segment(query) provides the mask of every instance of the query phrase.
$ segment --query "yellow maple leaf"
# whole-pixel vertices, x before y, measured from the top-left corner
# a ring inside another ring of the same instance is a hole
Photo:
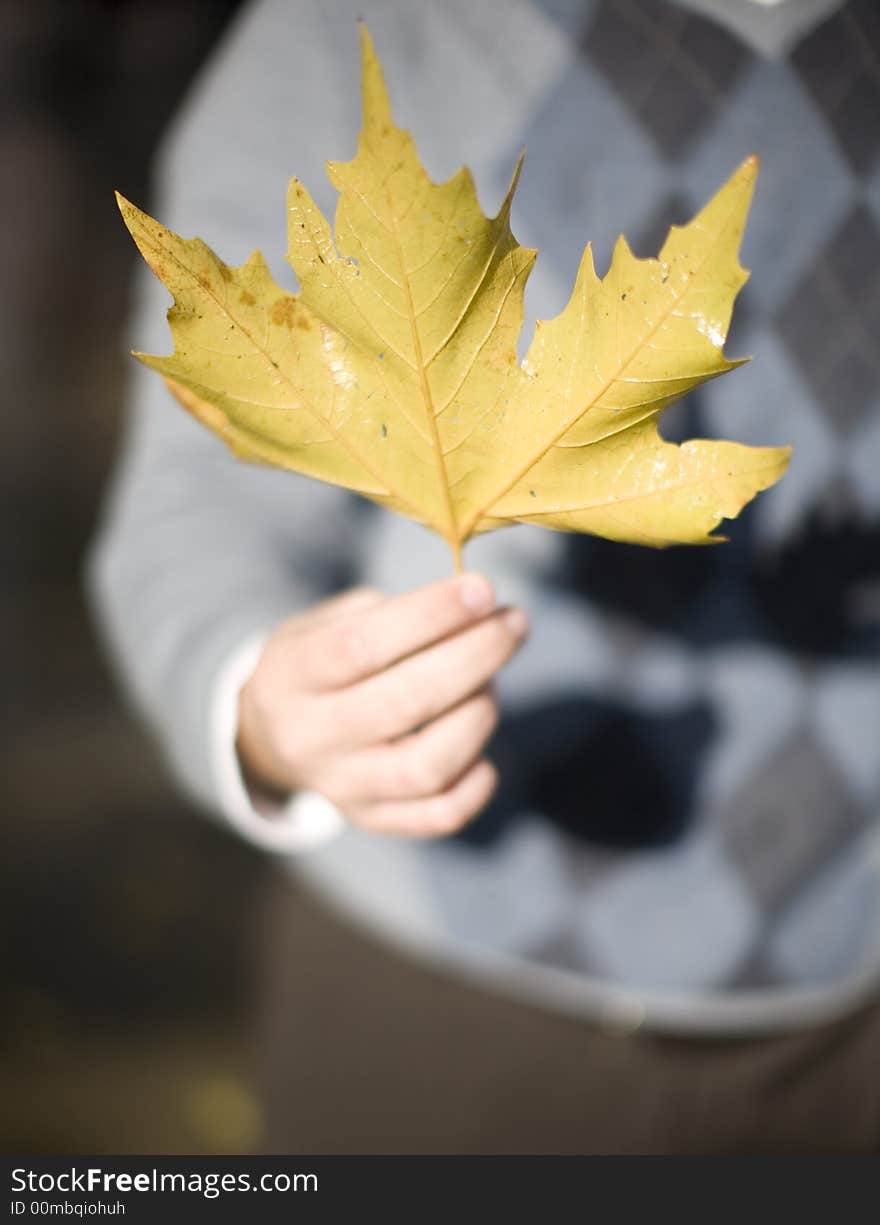
[[[552,321],[538,323],[526,359],[517,363],[516,342],[523,323],[523,289],[537,253],[517,245],[508,219],[522,157],[497,217],[482,214],[468,169],[437,185],[426,174],[409,133],[394,125],[382,73],[368,33],[362,26],[363,128],[354,160],[327,166],[339,194],[334,235],[303,184],[292,178],[288,196],[288,258],[301,284],[295,296],[275,284],[259,251],[239,268],[228,267],[200,240],[183,240],[118,196],[123,218],[147,261],[175,298],[168,316],[176,347],[172,357],[136,356],[163,374],[179,401],[241,456],[344,486],[428,526],[448,541],[460,566],[462,544],[476,533],[519,521],[654,546],[715,541],[712,530],[781,476],[791,451],[699,440],[673,445],[659,437],[656,416],[686,391],[737,366],[722,354],[734,298],[747,277],[737,258],[757,168],[757,159],[748,159],[690,224],[672,228],[658,259],[636,259],[621,236],[605,279],[597,278],[588,245],[567,307]]]

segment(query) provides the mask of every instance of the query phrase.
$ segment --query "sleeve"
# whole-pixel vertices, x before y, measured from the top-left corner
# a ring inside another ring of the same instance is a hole
[[[304,795],[273,811],[245,788],[234,752],[237,696],[259,644],[277,623],[335,590],[355,574],[360,517],[348,492],[287,473],[237,462],[219,441],[178,407],[158,376],[131,361],[123,446],[85,564],[88,594],[123,688],[157,737],[180,785],[201,805],[221,815],[249,839],[278,850],[300,849],[334,833],[342,820],[317,797]],[[356,122],[356,99],[343,96],[335,112],[290,151],[290,116],[298,86],[285,56],[299,7],[305,16],[316,6],[262,0],[239,17],[199,81],[168,139],[157,167],[154,213],[178,232],[202,235],[230,264],[260,246],[283,284],[284,211],[283,195],[293,156],[313,177],[338,125]],[[135,278],[130,346],[150,352],[168,352],[169,337],[164,317],[169,295],[144,267]],[[326,40],[315,36],[312,60],[324,56],[332,76],[335,58]]]
[[[351,554],[359,523],[347,493],[290,474],[238,464],[216,438],[186,416],[151,371],[134,371],[125,443],[86,562],[87,589],[116,671],[133,704],[156,735],[177,780],[195,801],[227,818],[240,832],[270,849],[298,850],[339,827],[327,817],[307,818],[301,799],[281,817],[246,791],[234,751],[238,691],[252,670],[265,637],[278,623],[335,590],[355,565]]]

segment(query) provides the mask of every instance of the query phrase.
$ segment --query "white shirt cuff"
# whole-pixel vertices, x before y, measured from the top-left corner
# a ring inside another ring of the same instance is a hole
[[[302,791],[281,802],[255,793],[246,785],[236,750],[239,692],[255,669],[266,640],[264,635],[246,641],[228,657],[218,672],[212,688],[209,711],[210,756],[215,798],[222,813],[244,838],[267,850],[292,853],[320,846],[339,834],[345,826],[345,819],[326,798],[314,792]]]

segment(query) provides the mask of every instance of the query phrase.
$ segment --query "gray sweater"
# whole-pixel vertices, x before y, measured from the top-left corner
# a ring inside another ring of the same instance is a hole
[[[518,240],[541,251],[526,293],[527,328],[563,307],[584,242],[591,238],[601,265],[622,230],[639,254],[656,254],[666,224],[687,219],[748,153],[762,154],[762,172],[743,255],[754,276],[737,308],[730,353],[752,352],[755,360],[668,413],[664,432],[796,447],[790,474],[735,523],[723,548],[659,552],[522,527],[477,539],[465,558],[529,611],[533,637],[498,685],[504,720],[493,750],[504,782],[493,807],[461,836],[422,844],[345,830],[290,863],[301,877],[383,938],[490,986],[546,1005],[617,1022],[699,1032],[764,1030],[809,1023],[850,1008],[880,986],[880,668],[877,589],[880,578],[880,294],[880,108],[876,91],[880,36],[874,3],[810,3],[780,36],[776,9],[762,52],[760,19],[751,14],[738,32],[707,17],[710,2],[559,0],[258,0],[236,22],[169,133],[157,170],[156,216],[182,235],[200,235],[230,264],[261,248],[280,284],[292,284],[283,259],[285,181],[294,171],[333,214],[322,160],[352,156],[359,123],[357,15],[365,16],[385,66],[397,119],[411,129],[435,180],[469,163],[486,213],[498,206],[518,148],[530,150],[512,220]],[[287,474],[241,465],[173,403],[158,376],[132,364],[128,436],[89,561],[89,585],[122,679],[191,795],[223,815],[211,705],[228,659],[283,618],[353,580],[400,592],[449,572],[447,548],[412,523],[364,507],[345,492]],[[137,280],[131,347],[167,352],[166,292],[145,271]]]

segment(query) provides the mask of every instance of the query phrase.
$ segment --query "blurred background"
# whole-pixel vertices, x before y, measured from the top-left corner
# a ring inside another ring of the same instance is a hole
[[[5,849],[0,865],[5,1003],[0,1016],[0,1149],[9,1152],[248,1151],[260,1124],[251,1092],[245,1030],[249,930],[270,867],[262,858],[186,807],[168,783],[151,745],[120,705],[84,607],[80,563],[115,449],[128,362],[121,335],[135,250],[116,212],[113,187],[149,205],[151,151],[190,80],[237,6],[232,0],[0,0],[0,239],[3,418],[2,475],[4,710],[0,758]]]

